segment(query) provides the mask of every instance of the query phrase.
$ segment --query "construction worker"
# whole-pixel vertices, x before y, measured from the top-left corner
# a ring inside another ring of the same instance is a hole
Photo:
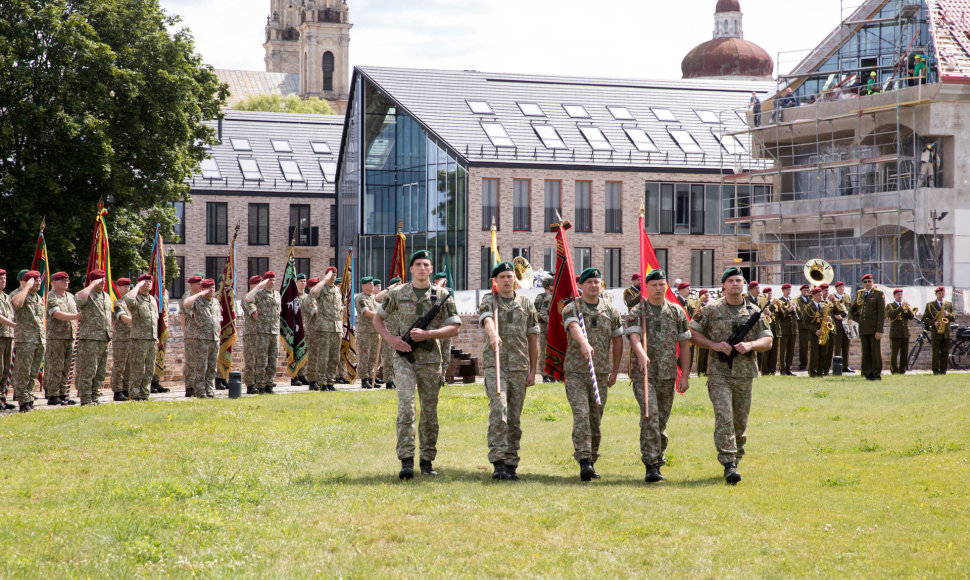
[[[867,95],[877,94],[881,91],[878,83],[876,71],[872,71],[870,74],[870,77],[867,84]]]
[[[918,55],[915,57],[914,74],[917,84],[926,84],[927,68],[926,58]]]

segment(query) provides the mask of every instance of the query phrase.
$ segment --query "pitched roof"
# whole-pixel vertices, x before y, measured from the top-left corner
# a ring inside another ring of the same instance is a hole
[[[583,165],[596,166],[703,168],[722,168],[722,155],[730,157],[714,135],[743,130],[743,120],[733,111],[746,108],[753,90],[763,94],[774,89],[774,82],[738,80],[670,80],[662,81],[489,73],[466,71],[358,67],[353,74],[362,75],[468,162],[474,163]],[[501,123],[513,146],[499,146],[487,135],[482,123]],[[658,150],[646,153],[635,145],[627,130],[644,129]],[[699,147],[696,153],[687,153],[677,144],[671,131],[688,130]],[[562,140],[560,148],[548,148],[539,134],[536,126],[551,126]],[[473,102],[485,102],[492,113],[475,113],[471,107]],[[526,114],[522,106],[537,105],[542,116]],[[566,107],[581,106],[589,117],[576,116],[582,110],[567,112]],[[661,120],[662,108],[673,115],[670,121]],[[599,139],[598,128],[608,143]]]
[[[277,94],[284,96],[291,94],[299,94],[299,73],[284,73],[222,69],[214,70],[220,81],[229,85],[230,95],[226,106],[231,107],[241,101],[251,97],[270,94]]]

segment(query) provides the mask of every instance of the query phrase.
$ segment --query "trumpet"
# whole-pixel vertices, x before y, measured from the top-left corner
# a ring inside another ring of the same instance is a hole
[[[915,306],[911,305],[907,302],[903,302],[903,306],[902,304],[904,310],[911,311],[914,317],[917,317],[919,313],[918,312],[918,308]]]

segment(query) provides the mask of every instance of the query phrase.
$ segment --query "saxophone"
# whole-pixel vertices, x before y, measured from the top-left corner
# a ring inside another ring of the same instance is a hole
[[[826,346],[830,333],[835,329],[834,325],[829,318],[830,306],[827,302],[823,307],[821,318],[823,319],[821,326],[821,333],[819,337],[819,346]]]
[[[944,305],[938,311],[935,317],[935,325],[937,334],[945,334],[947,330],[949,322],[949,318],[947,316],[947,312]]]

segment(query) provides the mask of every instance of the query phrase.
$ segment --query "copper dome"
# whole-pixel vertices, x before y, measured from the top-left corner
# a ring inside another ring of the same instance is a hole
[[[770,79],[773,71],[773,61],[766,51],[759,46],[741,38],[718,38],[699,45],[689,52],[682,62],[683,78],[728,77],[753,77]],[[721,0],[718,5],[719,10],[722,4],[738,4],[733,0]]]
[[[715,13],[731,12],[741,12],[739,1],[737,0],[719,0],[716,6]]]

